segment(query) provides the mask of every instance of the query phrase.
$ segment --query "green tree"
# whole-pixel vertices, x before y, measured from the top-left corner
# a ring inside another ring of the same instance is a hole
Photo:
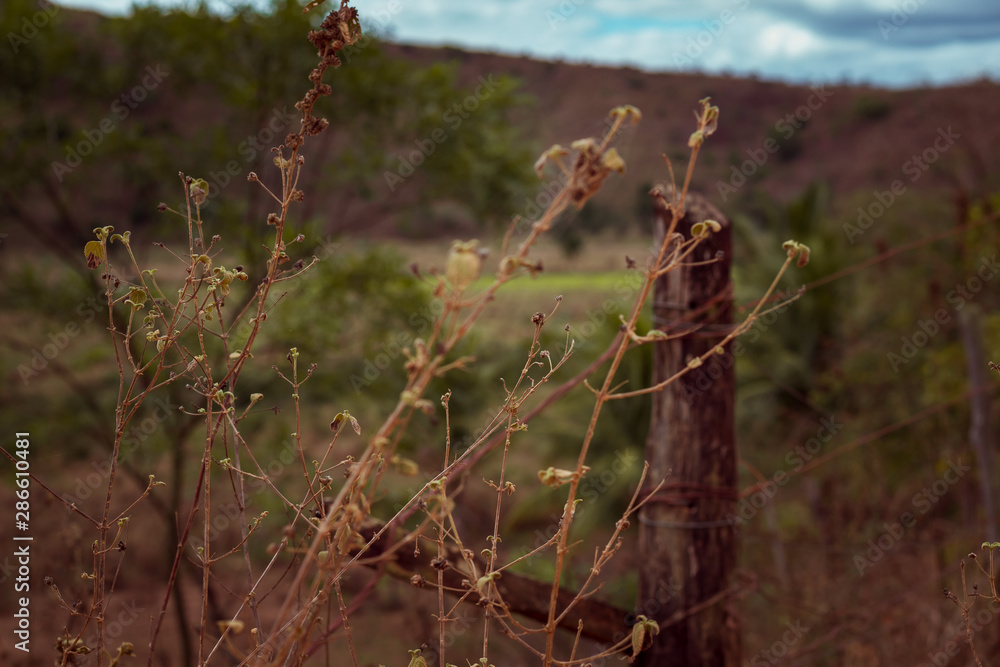
[[[11,84],[2,104],[5,138],[0,155],[9,166],[0,183],[4,204],[0,213],[67,258],[75,257],[92,227],[125,216],[139,235],[156,222],[155,202],[176,200],[176,170],[208,180],[212,189],[205,213],[234,228],[264,219],[272,204],[257,188],[248,188],[247,175],[254,170],[273,187],[270,149],[298,126],[298,114],[289,101],[301,96],[314,60],[311,46],[302,38],[316,14],[303,15],[295,0],[276,0],[264,12],[244,5],[225,17],[212,13],[203,3],[189,12],[151,7],[137,7],[131,17],[109,19],[62,9],[31,39],[0,56],[0,76]],[[353,66],[343,68],[331,95],[317,107],[332,125],[306,157],[332,166],[325,171],[313,170],[300,188],[310,193],[301,210],[303,225],[314,220],[313,231],[330,233],[389,225],[401,210],[424,210],[420,226],[429,234],[433,203],[448,200],[466,202],[468,218],[476,225],[504,220],[515,212],[531,179],[529,150],[507,120],[509,109],[526,101],[510,78],[488,75],[463,87],[454,68],[446,65],[419,66],[387,55],[376,38],[367,38],[344,54]],[[11,0],[0,15],[4,34],[20,32],[20,21],[38,10],[30,0]],[[387,174],[399,173],[400,161],[422,146],[429,147],[403,185],[387,183]],[[242,251],[257,252],[251,243]]]

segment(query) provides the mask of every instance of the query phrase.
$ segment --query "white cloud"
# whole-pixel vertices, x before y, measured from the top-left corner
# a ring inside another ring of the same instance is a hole
[[[822,44],[815,34],[806,30],[795,24],[784,22],[769,24],[757,37],[758,52],[766,59],[786,58],[790,59],[797,58],[821,50]]]

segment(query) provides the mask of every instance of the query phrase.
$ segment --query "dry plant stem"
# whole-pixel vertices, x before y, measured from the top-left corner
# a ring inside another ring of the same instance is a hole
[[[102,519],[99,523],[77,510],[98,528],[100,535],[93,549],[93,594],[91,611],[86,615],[85,628],[91,619],[96,621],[98,665],[103,665],[105,658],[105,611],[122,563],[121,558],[109,583],[107,556],[115,547],[110,546],[111,504],[124,431],[152,390],[175,380],[175,375],[161,384],[156,381],[167,368],[186,363],[186,368],[180,375],[191,374],[206,399],[205,420],[206,434],[202,464],[192,506],[177,547],[161,611],[153,626],[149,647],[149,665],[152,661],[165,609],[169,601],[186,541],[199,506],[200,493],[204,492],[204,529],[202,629],[199,662],[203,662],[208,608],[208,595],[212,560],[209,527],[210,523],[212,447],[221,427],[226,443],[228,435],[227,425],[232,425],[230,399],[218,400],[219,387],[234,387],[267,312],[267,297],[271,286],[278,280],[278,265],[286,259],[283,231],[289,205],[293,200],[299,176],[298,145],[291,150],[291,157],[282,168],[282,198],[274,197],[281,206],[281,216],[275,216],[276,235],[267,274],[256,292],[257,312],[246,346],[228,365],[223,381],[214,382],[205,343],[206,322],[210,302],[221,331],[208,333],[221,339],[228,360],[228,334],[218,293],[210,288],[198,304],[198,292],[205,283],[205,271],[197,272],[211,263],[210,254],[218,236],[206,247],[199,205],[192,213],[192,203],[196,197],[190,187],[192,179],[181,176],[184,189],[188,230],[188,275],[169,315],[152,300],[153,316],[166,325],[166,334],[157,339],[157,352],[145,365],[134,353],[132,345],[135,334],[133,325],[138,306],[128,301],[132,309],[122,329],[116,326],[115,306],[127,298],[113,299],[120,282],[113,274],[107,251],[111,227],[103,228],[98,235],[103,263],[109,325],[119,378],[112,457]],[[127,233],[110,238],[122,240],[137,271],[145,295],[159,294],[164,303],[170,304],[150,272],[148,283],[132,252]],[[127,514],[139,500],[146,497],[153,484],[153,477],[140,497],[116,517],[118,533],[111,542],[119,541],[127,524]],[[195,359],[179,342],[180,335],[195,327],[200,354]],[[241,475],[235,483],[241,518],[246,516]],[[179,353],[181,360],[167,365],[167,353],[173,350]],[[130,381],[126,379],[125,360],[131,373]],[[249,533],[245,531],[240,544],[244,546]],[[190,316],[186,311],[190,306],[196,310]],[[145,384],[144,390],[136,391],[140,382]],[[63,651],[63,664],[70,654]],[[253,577],[247,560],[248,576]],[[205,251],[196,257],[199,248]]]
[[[354,666],[358,667],[358,662],[353,640],[353,636],[350,625],[346,606],[343,599],[340,583],[339,581],[334,584],[340,612]]]
[[[576,653],[578,648],[581,635],[583,628],[583,622],[581,619],[578,624],[577,632],[571,649],[569,658],[571,662],[576,656]]]
[[[515,411],[511,409],[509,413],[500,471],[500,480],[496,487],[497,496],[495,514],[494,529],[490,540],[491,544],[486,573],[483,577],[489,577],[494,571],[497,554],[497,544],[499,540],[499,526],[501,511],[504,481],[511,439],[510,437],[513,427],[516,422]],[[491,614],[488,606],[484,618],[482,658],[488,658],[490,620]]]
[[[548,667],[552,664],[556,625],[558,593],[567,551],[568,538],[575,509],[576,494],[583,475],[586,459],[602,407],[610,394],[614,376],[628,347],[628,337],[623,337],[614,355],[595,404],[579,454],[575,473],[570,482],[567,501],[563,513],[560,527],[549,607],[549,617],[545,627],[546,643],[543,664]],[[644,304],[655,282],[658,269],[662,264],[676,224],[684,212],[672,210],[671,222],[655,260],[648,269],[646,277],[625,326],[627,331],[633,331]],[[697,147],[692,152],[686,180],[679,198],[682,204],[688,187],[697,153]]]
[[[600,572],[601,567],[611,559],[621,546],[620,532],[628,527],[628,517],[638,511],[645,502],[637,502],[648,471],[648,464],[645,464],[632,498],[602,552],[595,554],[595,559],[588,578],[574,597],[555,621],[558,625],[579,601],[599,590],[600,586],[587,590],[593,580]],[[529,630],[520,625],[508,612],[498,618],[505,634],[540,657],[545,656],[529,645],[518,635],[518,631],[522,634],[544,631],[544,627],[538,630]],[[571,655],[568,661],[553,661],[557,664],[565,665],[597,659],[618,652],[615,647],[597,655],[593,655],[578,661],[573,659],[583,627],[581,620],[577,628],[576,641],[573,646]],[[554,535],[544,547],[554,542],[558,538]],[[500,570],[513,566],[517,561],[513,561]],[[516,626],[516,632],[508,623]]]
[[[236,359],[228,363],[227,373],[220,381],[213,383],[214,387],[228,386],[233,387],[249,355],[267,312],[267,298],[278,272],[279,260],[284,255],[285,245],[283,238],[284,228],[291,202],[291,191],[286,188],[280,213],[275,224],[275,241],[270,251],[271,257],[267,264],[267,273],[259,285],[254,297],[257,303],[257,309],[246,344]],[[179,540],[160,611],[154,622],[150,643],[147,665],[151,667],[156,643],[168,603],[173,591],[180,560],[194,521],[203,485],[207,486],[211,456],[211,446],[215,432],[221,423],[221,419],[207,435],[204,455],[190,511]],[[296,170],[297,164],[298,148],[292,150],[292,156],[288,163],[287,170]],[[191,197],[185,181],[185,192],[188,205],[188,221],[192,220],[190,209]],[[210,554],[210,545],[207,538],[204,545],[205,554]],[[189,233],[191,249],[193,254],[193,230]],[[204,640],[202,640],[198,655],[203,656]],[[180,308],[175,309],[174,318],[178,316]],[[207,572],[202,584],[207,586]],[[188,279],[189,283],[193,278],[193,270]],[[207,401],[210,407],[212,400],[210,396]],[[211,375],[206,371],[206,378]]]
[[[569,533],[575,513],[576,495],[585,470],[585,462],[602,407],[608,399],[647,394],[661,389],[695,366],[691,365],[668,380],[648,388],[631,392],[614,394],[613,380],[624,354],[630,345],[627,336],[619,344],[600,390],[594,392],[596,397],[595,404],[581,447],[575,472],[570,481],[568,496],[561,521],[549,608],[549,618],[545,628],[546,636],[546,647],[543,664],[547,667],[552,664],[557,615],[557,603],[562,571],[565,563]],[[684,182],[677,200],[670,206],[671,218],[655,260],[648,267],[645,280],[637,297],[628,320],[623,322],[626,332],[634,335],[635,327],[642,308],[658,277],[668,271],[678,267],[680,260],[692,251],[700,239],[696,238],[684,243],[668,257],[668,249],[673,243],[672,237],[677,224],[684,214],[684,203],[699,150],[701,144],[695,144],[692,149]],[[702,361],[734,338],[748,327],[758,315],[762,304],[758,304],[745,323],[728,336],[715,348],[703,356]],[[766,297],[771,294],[793,258],[788,257],[769,288]]]
[[[104,664],[104,614],[107,593],[106,556],[109,550],[108,535],[110,528],[110,508],[122,438],[128,423],[137,412],[155,384],[155,380],[163,371],[167,345],[147,366],[158,363],[152,378],[137,397],[134,393],[142,375],[131,355],[129,340],[131,333],[131,316],[123,340],[123,345],[133,373],[127,389],[121,350],[115,337],[117,332],[114,315],[114,300],[112,284],[112,269],[110,261],[106,255],[104,265],[109,325],[119,378],[119,386],[115,424],[115,433],[104,512],[99,528],[100,537],[95,549],[93,608],[97,623],[98,645],[98,665]],[[194,279],[189,275],[170,324],[169,332],[173,332],[179,310]],[[122,240],[134,262],[136,261],[126,240]],[[106,249],[107,237],[102,240]]]
[[[123,399],[125,392],[125,378],[120,349],[112,334],[112,338],[119,378],[119,388],[116,412],[115,437],[112,456],[112,460],[104,509],[100,527],[100,538],[94,554],[94,579],[92,612],[96,617],[98,640],[98,666],[102,665],[104,658],[104,619],[106,587],[106,555],[113,488],[122,436],[126,427],[125,410]],[[114,332],[115,326],[113,308],[113,293],[110,261],[105,261],[106,294],[108,306],[109,331]]]
[[[794,258],[787,257],[772,283],[751,314],[737,327],[714,347],[697,358],[700,363],[690,364],[667,379],[655,385],[630,392],[604,393],[594,393],[605,400],[620,400],[657,392],[664,388],[709,359],[720,349],[750,328],[755,320],[761,315],[760,310],[768,300],[775,289],[778,282],[790,266]],[[782,307],[798,297],[793,297],[773,307],[772,309]]]
[[[412,506],[436,483],[446,479],[455,469],[485,441],[488,434],[482,437],[467,449],[450,465],[428,482],[363,546],[355,554],[349,561],[337,567],[329,581],[335,581],[361,558],[368,548],[373,544]],[[524,394],[516,399],[520,405],[554,374],[568,359],[572,351],[572,345],[567,345],[566,351],[561,359],[554,365],[544,377],[525,390]],[[288,620],[276,625],[272,636],[292,627],[294,622],[318,600],[316,589],[318,582],[313,584],[310,604],[303,607]],[[348,489],[352,488],[362,471],[362,465],[356,465],[347,482],[338,494],[332,506],[336,508],[341,503]],[[310,562],[314,556],[319,537],[328,533],[330,520],[333,515],[332,510],[317,529],[318,535],[306,556],[306,562]],[[291,589],[296,591],[300,584],[304,568],[301,568]],[[502,409],[501,414],[509,410],[514,399],[513,393]],[[459,546],[460,544],[452,520],[452,533]],[[286,599],[286,607],[290,603]],[[284,613],[279,618],[284,619]]]
[[[131,354],[130,339],[132,317],[128,320],[123,340],[126,356],[133,372],[131,382],[126,381],[122,352],[116,339],[118,332],[115,321],[114,308],[115,302],[112,284],[112,265],[105,254],[104,274],[108,312],[108,330],[111,334],[118,372],[119,384],[115,422],[115,431],[108,485],[102,519],[98,527],[100,536],[94,550],[93,595],[92,612],[97,623],[98,645],[98,664],[103,664],[104,654],[104,613],[107,601],[108,589],[106,556],[109,551],[108,536],[111,525],[111,504],[122,438],[127,425],[151,390],[153,383],[149,382],[139,396],[133,396],[141,375]],[[159,362],[154,378],[163,370],[163,354],[153,359]],[[102,245],[107,248],[109,227],[102,237]],[[185,286],[185,293],[190,284],[190,280]],[[127,240],[123,238],[123,243],[128,247]]]
[[[522,424],[528,425],[532,419],[542,413],[550,406],[562,398],[575,387],[581,384],[613,355],[623,334],[619,333],[606,350],[585,369],[569,380],[560,385],[534,407],[520,420]],[[505,432],[492,434],[485,445],[477,448],[475,452],[451,472],[452,476],[459,474],[465,474],[485,456],[505,441]],[[417,510],[412,506],[392,520],[400,522],[406,521]],[[529,552],[530,556],[543,549],[544,546]],[[492,429],[488,428],[483,432],[487,434],[492,433]],[[446,447],[450,446],[450,435]]]
[[[332,504],[332,510],[319,526],[317,536],[306,555],[305,563],[314,562],[320,545],[332,528],[332,518],[374,469],[373,459],[397,428],[412,414],[414,397],[422,396],[429,381],[441,371],[445,357],[468,331],[490,301],[498,288],[510,279],[519,266],[523,266],[529,250],[541,234],[549,229],[553,220],[568,204],[569,196],[565,185],[540,220],[533,225],[528,236],[522,243],[514,256],[503,263],[495,281],[474,303],[468,316],[456,326],[458,313],[448,330],[448,334],[437,349],[437,355],[412,375],[398,403],[370,443]],[[318,602],[321,582],[331,578],[325,574],[315,577],[307,596],[312,601],[290,618],[293,591],[300,591],[306,571],[304,565],[298,572],[276,620],[272,637],[282,630],[289,629],[302,614]],[[335,581],[384,533],[384,528],[349,561],[337,567],[331,579]],[[606,147],[623,120],[621,115],[605,138],[602,147]],[[278,655],[287,655],[290,648],[288,643],[295,640],[288,638]],[[426,491],[426,487],[402,509],[407,509]],[[445,315],[439,322],[446,321],[454,308],[446,308]],[[455,462],[457,463],[475,448],[470,448]],[[436,324],[435,337],[443,330]],[[368,491],[370,498],[375,490],[374,484]],[[450,465],[435,481],[448,473]],[[390,448],[381,451],[382,455],[392,452]],[[342,526],[339,530],[351,530],[350,526]]]
[[[596,588],[590,591],[588,589],[596,576],[600,573],[602,567],[609,562],[614,555],[621,547],[620,534],[628,525],[628,518],[642,507],[645,501],[638,502],[639,495],[642,491],[648,469],[648,463],[644,463],[643,469],[631,500],[620,520],[616,522],[615,529],[600,554],[595,554],[594,564],[591,568],[587,578],[580,588],[576,597],[562,612],[554,621],[557,625],[569,613],[577,600],[596,592]],[[660,488],[661,481],[647,497],[652,497]]]
[[[998,547],[989,546],[989,564],[988,569],[984,568],[977,557],[973,559],[980,571],[988,578],[990,584],[990,588],[992,599],[1000,602],[1000,596],[997,589],[997,579],[994,561],[994,550]],[[984,544],[983,548],[986,549],[988,545]],[[988,598],[991,596],[982,596]]]
[[[244,479],[242,475],[234,475],[230,471],[230,479],[233,486],[238,508],[241,539],[240,547],[242,550],[247,578],[247,591],[253,591],[253,572],[250,557],[248,540],[251,532],[247,527],[246,512],[246,499]],[[236,422],[231,414],[227,413],[232,431],[237,440],[234,444],[233,453],[237,470],[242,470],[240,451],[240,437]],[[254,626],[259,634],[263,632],[262,624],[259,616],[258,603],[256,597],[251,595],[249,601],[254,622]]]
[[[34,473],[29,473],[30,479],[37,484],[53,497],[59,500],[68,508],[90,523],[94,528],[100,528],[100,522],[88,515],[87,513],[76,507],[75,503],[70,503],[64,500],[57,492],[35,476]],[[17,461],[6,448],[0,447],[0,451],[13,463]]]
[[[965,599],[961,607],[966,628],[967,640],[978,667],[983,667],[982,663],[977,653],[973,639],[973,633],[970,622],[969,613],[975,601],[975,596],[972,603],[968,599],[969,596],[966,582],[965,567],[964,560],[961,564],[961,573],[963,596]]]
[[[513,272],[527,256],[531,248],[568,204],[568,195],[565,186],[556,197],[541,219],[534,224],[528,236],[521,244],[509,268],[501,268],[494,282],[486,290],[484,296],[446,342],[442,343],[443,349],[407,383],[404,393],[409,392],[409,396],[422,396],[427,386],[443,363],[447,355],[462,337],[466,335],[499,288],[513,277]],[[306,562],[314,562],[321,543],[320,537],[329,531],[332,518],[336,508],[342,506],[348,494],[362,478],[362,474],[367,470],[367,464],[378,453],[377,444],[392,435],[404,418],[404,414],[412,410],[412,403],[401,396],[399,401],[371,441],[346,482],[331,505],[333,509],[319,527],[317,537],[306,556]],[[293,603],[293,591],[299,590],[307,570],[303,567],[299,571],[275,623],[273,636],[279,627],[284,627],[289,623],[288,614]],[[339,568],[333,576],[334,580],[338,579],[365,550],[366,545],[351,561]],[[311,586],[309,598],[315,598],[322,579],[317,576]],[[426,486],[407,506],[414,503],[425,490]],[[462,456],[466,456],[473,448],[469,448]],[[444,472],[435,479],[440,479]],[[374,538],[381,537],[381,533]]]
[[[982,548],[989,549],[989,562],[988,569],[984,567],[974,552],[969,555],[981,572],[986,575],[990,583],[990,594],[983,594],[978,592],[978,586],[974,587],[970,594],[966,578],[966,562],[964,558],[960,563],[962,594],[961,602],[956,595],[945,589],[944,596],[953,601],[961,611],[966,630],[966,639],[977,665],[982,667],[982,663],[976,650],[970,618],[970,613],[979,598],[1000,602],[1000,598],[996,586],[996,579],[994,563],[994,549],[998,548],[997,543],[983,543]],[[995,366],[991,361],[990,363],[991,368]]]
[[[268,574],[277,562],[278,558],[283,552],[282,550],[287,543],[287,538],[283,538],[279,545],[279,549],[276,550],[270,561],[256,581],[248,593],[247,597],[233,615],[231,620],[236,620],[251,596],[256,596],[257,589],[263,582],[264,577]],[[216,650],[218,650],[222,643],[221,637],[206,658],[206,663],[210,662]]]
[[[294,347],[290,354],[293,371],[293,378],[290,383],[293,390],[293,395],[292,393],[295,415],[296,432],[295,433],[296,443],[303,471],[303,477],[308,487],[311,497],[316,497],[316,491],[313,485],[308,469],[301,437],[301,418],[300,389],[302,385],[312,375],[312,369],[309,370],[307,376],[304,380],[300,381],[298,377],[298,352]]]
[[[213,439],[213,402],[210,397],[207,402],[206,431],[202,468],[205,472],[203,480],[204,495],[203,510],[204,516],[202,564],[202,587],[203,593],[208,590],[210,583],[211,559],[211,476],[210,468],[211,464],[211,452]],[[208,596],[202,594],[201,626],[202,630],[199,635],[198,665],[204,664],[205,643],[208,624]]]
[[[437,572],[438,608],[439,632],[438,647],[439,667],[446,667],[445,654],[446,648],[445,644],[447,619],[444,608],[444,576],[443,567],[438,567]],[[436,531],[437,535],[438,559],[444,559],[444,545],[443,532],[439,529]]]
[[[370,463],[398,426],[412,413],[414,397],[422,396],[430,380],[442,370],[445,357],[468,331],[490,301],[498,288],[510,279],[517,268],[523,265],[529,250],[541,234],[549,229],[553,220],[568,204],[569,196],[565,185],[540,220],[534,224],[528,236],[520,246],[512,261],[503,263],[495,281],[476,302],[467,318],[456,326],[458,315],[450,327],[446,339],[440,345],[434,358],[412,375],[398,403],[370,443],[332,504],[333,509],[318,528],[317,536],[306,555],[305,562],[313,562],[323,538],[331,529],[333,516],[360,484],[364,483],[373,467]],[[306,571],[304,566],[299,571],[275,623],[275,635],[279,628],[291,627],[293,619],[287,619],[292,603],[292,591],[299,591]],[[381,531],[347,563],[339,567],[333,577],[334,582],[362,555],[369,545],[381,536]],[[323,578],[316,576],[310,588],[309,597],[315,601]],[[605,138],[603,146],[607,146],[623,119],[621,115]],[[454,308],[446,308],[440,323],[446,321]],[[377,484],[377,480],[367,492],[371,499]],[[441,332],[440,324],[435,324],[434,339]],[[286,654],[287,648],[278,653]],[[390,449],[381,454],[392,453]],[[413,503],[422,491],[408,505]]]
[[[379,570],[366,583],[363,588],[354,595],[350,604],[346,608],[343,616],[332,620],[319,638],[307,649],[302,652],[303,657],[308,658],[317,653],[320,649],[329,647],[328,638],[342,626],[348,617],[366,604],[368,599],[374,592],[377,584],[381,578],[382,574]]]
[[[447,618],[444,609],[444,572],[443,567],[438,567],[437,572],[438,603],[439,637],[438,655],[439,659],[439,667],[446,667],[445,654],[446,649],[445,644]],[[440,399],[445,412],[445,451],[443,468],[447,468],[450,461],[450,448],[451,444],[450,431],[450,402],[451,392],[449,391]],[[436,531],[437,539],[437,559],[444,559],[444,533],[439,527]]]
[[[500,540],[499,527],[504,493],[513,493],[505,488],[505,478],[512,433],[519,428],[518,411],[521,401],[515,399],[518,390],[527,377],[532,367],[536,364],[535,359],[541,352],[539,341],[544,321],[553,317],[561,302],[557,300],[556,305],[548,316],[536,316],[537,320],[534,335],[529,347],[528,358],[513,389],[508,392],[506,401],[508,414],[499,482],[495,485],[496,501],[493,532],[490,538],[491,545],[485,577],[489,577],[496,570],[497,546]],[[487,613],[484,620],[483,647],[482,658],[488,658],[489,632],[491,614]]]

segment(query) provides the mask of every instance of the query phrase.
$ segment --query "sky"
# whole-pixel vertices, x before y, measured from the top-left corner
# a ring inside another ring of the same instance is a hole
[[[366,30],[376,30],[398,42],[426,45],[447,45],[465,49],[598,64],[631,66],[650,71],[696,71],[742,75],[802,83],[851,82],[898,88],[931,84],[945,85],[982,77],[1000,80],[1000,0],[581,0],[353,0]],[[132,0],[57,0],[58,4],[95,9],[107,14],[127,15]],[[152,4],[167,6],[181,4],[186,0],[152,0]],[[228,0],[207,0],[211,8],[226,9]]]

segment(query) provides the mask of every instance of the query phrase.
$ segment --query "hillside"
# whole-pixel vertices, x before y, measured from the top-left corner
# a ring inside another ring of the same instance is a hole
[[[669,175],[659,154],[666,153],[680,169],[693,125],[691,112],[700,98],[709,97],[722,110],[718,129],[702,150],[693,184],[730,214],[767,207],[772,199],[786,203],[813,182],[824,182],[834,194],[831,213],[844,223],[857,220],[857,206],[870,206],[875,192],[907,189],[921,192],[905,206],[921,209],[930,198],[947,208],[957,198],[973,200],[1000,187],[1000,128],[993,119],[993,109],[1000,105],[1000,85],[983,79],[945,88],[889,90],[859,85],[804,86],[754,79],[686,73],[664,73],[536,60],[530,58],[384,43],[386,55],[418,65],[454,63],[459,84],[471,88],[504,74],[517,78],[525,103],[514,108],[512,122],[537,155],[550,145],[601,134],[609,108],[628,103],[643,111],[642,123],[624,133],[617,144],[629,167],[625,176],[611,179],[585,211],[602,227],[646,225],[648,187]],[[223,64],[212,75],[237,81],[225,92],[185,88],[175,76],[125,123],[135,150],[141,135],[160,139],[172,133],[189,146],[212,147],[221,152],[186,161],[178,142],[165,142],[163,153],[150,156],[162,163],[131,171],[129,189],[106,193],[87,184],[84,200],[61,210],[75,212],[86,221],[72,225],[88,229],[117,205],[137,222],[153,219],[148,198],[181,168],[190,173],[218,173],[236,151],[219,128],[226,124],[246,135],[258,132],[268,119],[263,108],[289,103],[302,91],[297,77],[282,76],[279,90],[255,90],[254,66]],[[343,204],[344,180],[328,180],[351,137],[349,132],[336,139],[331,132],[312,148],[314,156],[330,163],[327,173],[310,172],[306,185],[314,192],[302,212],[303,217],[323,216],[327,232],[379,237],[473,234],[479,218],[462,211],[453,226],[439,220],[416,226],[399,216],[426,217],[426,209],[415,208],[412,187],[402,195],[385,185],[381,163],[394,164],[393,146],[402,152],[426,136],[404,132],[360,156],[348,157],[348,171],[365,161],[372,170],[360,210]],[[33,137],[41,149],[30,151],[43,171],[107,111],[104,91],[86,90],[84,105],[62,86],[45,84],[40,98],[48,129],[25,135],[15,115],[4,123],[13,134]],[[109,20],[95,13],[64,10],[60,18],[80,41],[99,41],[108,61],[128,60],[119,51],[128,47],[101,34]],[[363,88],[356,115],[370,114],[372,125],[385,122],[386,109],[370,106],[406,92],[397,79],[375,95]],[[478,157],[475,131],[450,131],[444,119],[431,116],[426,122],[439,124],[473,164]],[[163,58],[186,58],[190,49],[168,37],[160,48]],[[265,66],[285,72],[307,71],[291,60]],[[214,67],[193,61],[183,66],[189,79],[195,70]],[[6,157],[12,162],[21,161],[15,145]],[[266,174],[267,166],[259,160],[250,166]],[[351,79],[350,62],[337,75]],[[225,96],[238,96],[240,107],[232,106]],[[16,55],[11,63],[16,71],[24,55]],[[307,44],[295,56],[309,56]],[[516,165],[531,163],[518,154]],[[244,111],[257,102],[257,112]],[[526,202],[515,208],[525,213]]]
[[[973,192],[998,186],[1000,130],[993,112],[1000,104],[1000,85],[983,80],[942,88],[888,90],[859,85],[802,86],[744,78],[672,73],[649,73],[630,68],[599,67],[438,48],[392,45],[390,52],[423,63],[446,61],[457,63],[461,79],[467,83],[489,73],[505,73],[519,78],[536,103],[518,119],[523,131],[544,146],[598,133],[608,108],[628,102],[643,111],[643,121],[624,142],[623,151],[630,170],[622,183],[612,183],[602,198],[614,191],[619,202],[633,201],[634,193],[642,183],[665,176],[659,153],[683,156],[692,126],[691,112],[698,100],[709,95],[722,111],[718,130],[705,145],[694,184],[725,208],[743,195],[719,187],[738,184],[731,167],[754,157],[762,166],[746,165],[750,184],[780,199],[791,197],[815,180],[825,181],[837,195],[888,189],[893,179],[916,183],[921,190],[952,190],[957,184]],[[912,159],[927,150],[931,159],[935,140],[949,129],[959,138],[925,171]],[[765,143],[770,136],[783,148],[767,154]]]

